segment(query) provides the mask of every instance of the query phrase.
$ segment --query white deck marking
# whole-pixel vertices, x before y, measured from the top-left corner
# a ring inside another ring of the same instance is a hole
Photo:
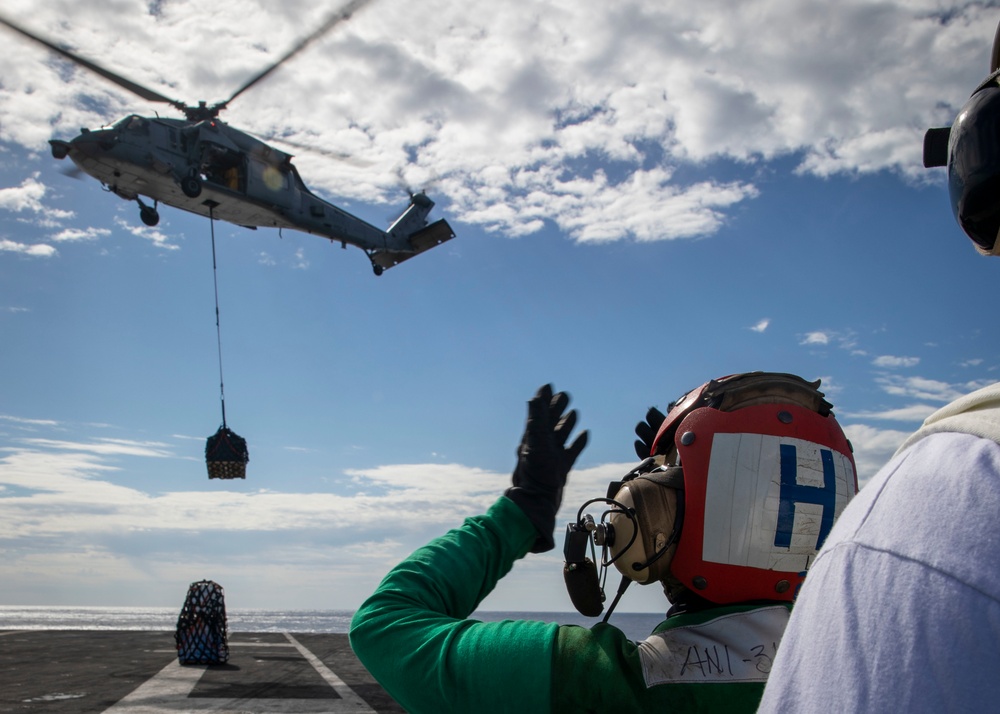
[[[229,643],[229,647],[270,647],[295,648],[336,692],[341,699],[199,698],[190,696],[206,670],[205,666],[182,666],[176,658],[159,672],[111,707],[105,710],[105,714],[176,714],[180,712],[211,712],[215,714],[377,714],[372,708],[318,658],[288,633],[283,633],[290,643]]]
[[[338,711],[349,711],[361,713],[374,712],[358,695],[317,657],[302,645],[289,633],[285,631],[284,635],[289,641],[316,670],[320,675],[338,694],[344,704],[349,705],[350,709],[338,709]]]
[[[145,682],[131,693],[104,712],[128,712],[132,714],[141,714],[177,710],[177,704],[185,702],[187,696],[193,689],[206,670],[202,667],[182,667],[177,659],[173,660],[153,677]]]

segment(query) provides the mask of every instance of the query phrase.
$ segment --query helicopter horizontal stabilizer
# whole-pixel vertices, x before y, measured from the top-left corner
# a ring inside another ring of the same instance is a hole
[[[455,237],[455,233],[445,219],[441,219],[410,235],[408,239],[412,250],[402,251],[393,250],[375,251],[370,256],[374,264],[386,269],[390,268],[446,242]]]

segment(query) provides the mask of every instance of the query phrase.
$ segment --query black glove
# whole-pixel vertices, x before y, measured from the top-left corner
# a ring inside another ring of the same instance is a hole
[[[529,402],[527,423],[518,452],[518,461],[512,477],[513,486],[504,493],[518,505],[531,521],[538,533],[538,537],[530,552],[537,553],[546,552],[554,547],[553,534],[556,514],[561,503],[563,489],[569,471],[587,443],[588,431],[582,431],[567,449],[565,445],[576,423],[577,416],[574,409],[563,415],[570,397],[562,392],[553,395],[551,385],[544,385]]]
[[[657,434],[666,417],[664,414],[654,407],[650,407],[648,411],[644,422],[639,422],[635,428],[635,432],[639,439],[634,442],[635,451],[640,459],[645,459],[651,456],[652,448]]]

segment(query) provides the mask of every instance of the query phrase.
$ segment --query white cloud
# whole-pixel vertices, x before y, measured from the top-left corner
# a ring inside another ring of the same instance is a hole
[[[74,212],[46,207],[42,202],[48,188],[38,178],[37,173],[24,179],[20,185],[15,187],[0,188],[0,210],[5,210],[17,213],[28,212],[39,215],[41,223],[47,225],[55,225],[60,220],[73,217]]]
[[[120,217],[115,217],[115,224],[135,236],[149,241],[158,248],[166,250],[178,250],[179,246],[170,242],[171,238],[161,231],[151,227],[132,224]]]
[[[19,186],[0,189],[0,209],[16,212],[30,211],[38,213],[44,210],[41,200],[46,192],[46,187],[33,176],[25,179]]]
[[[9,495],[0,501],[4,517],[0,523],[0,539],[28,539],[61,533],[72,534],[82,543],[98,534],[121,533],[136,530],[163,532],[201,530],[248,532],[349,530],[351,538],[364,538],[367,532],[384,532],[384,524],[392,522],[399,532],[431,526],[439,529],[453,525],[457,519],[484,511],[509,484],[509,473],[494,473],[456,464],[401,464],[348,472],[361,491],[351,496],[328,493],[201,491],[173,491],[153,493],[111,482],[107,477],[121,469],[119,457],[168,458],[172,455],[160,443],[105,440],[91,443],[31,439],[22,441],[28,448],[9,449],[0,462],[0,485],[28,491],[27,495]],[[567,519],[581,501],[604,493],[608,482],[628,470],[623,463],[574,472],[564,500]]]
[[[681,189],[670,183],[670,174],[661,168],[648,171],[635,171],[623,182],[614,185],[601,170],[589,178],[565,178],[560,171],[547,170],[523,171],[504,182],[486,187],[453,187],[451,194],[463,220],[514,235],[526,235],[541,229],[545,220],[551,220],[579,242],[606,242],[628,236],[641,242],[694,237],[714,233],[724,222],[724,209],[757,194],[756,188],[745,184],[722,185],[702,183]],[[496,199],[507,192],[502,201]]]
[[[20,439],[0,451],[0,536],[6,553],[0,571],[0,594],[10,599],[13,592],[31,593],[34,601],[59,601],[60,593],[73,592],[74,603],[102,602],[114,591],[122,604],[159,603],[165,587],[177,587],[179,600],[186,582],[210,575],[240,597],[241,606],[356,607],[386,571],[415,547],[489,507],[509,483],[509,474],[459,464],[411,463],[350,470],[351,493],[250,491],[214,483],[204,489],[153,490],[139,486],[135,475],[149,470],[143,464],[177,458],[169,445],[156,440],[92,439]],[[856,424],[844,428],[853,444],[860,483],[867,483],[909,433]],[[556,524],[573,521],[582,502],[604,494],[608,483],[628,471],[633,463],[612,463],[572,471]],[[559,554],[553,553],[519,566],[490,603],[525,602],[517,594],[539,578],[558,582]],[[5,421],[55,427],[55,422],[4,416]],[[282,593],[274,583],[295,583],[295,594]]]
[[[827,345],[830,341],[830,334],[820,331],[815,331],[806,334],[801,340],[799,344],[806,345]]]
[[[920,399],[944,403],[949,402],[974,390],[990,384],[991,380],[972,381],[956,384],[920,377],[903,377],[891,375],[877,378],[876,382],[887,394],[914,399]]]
[[[17,253],[31,257],[41,257],[46,258],[55,256],[57,252],[55,248],[46,244],[27,244],[9,240],[10,239],[0,239],[0,252],[10,252]]]
[[[757,322],[757,323],[748,329],[755,332],[762,333],[769,327],[770,323],[770,318],[764,318]]]
[[[343,607],[356,607],[382,574],[415,547],[489,507],[509,483],[510,475],[457,464],[401,464],[348,471],[354,493],[249,491],[214,481],[205,489],[162,490],[139,485],[150,463],[179,458],[161,441],[118,439],[69,439],[23,438],[0,450],[0,535],[6,556],[0,564],[0,598],[16,587],[49,601],[71,591],[77,605],[87,601],[87,592],[106,599],[110,587],[119,589],[126,604],[159,602],[157,592],[170,583],[185,583],[209,573],[227,585],[253,593],[259,605],[278,602],[305,607],[336,606],[328,597],[332,587],[339,592]],[[559,519],[573,519],[580,502],[605,492],[608,481],[627,471],[627,464],[613,464],[573,472]],[[280,594],[267,583],[294,582],[297,595]],[[49,421],[4,417],[10,423],[31,422],[40,427],[56,425]]]
[[[158,442],[140,442],[116,439],[98,439],[92,442],[78,442],[36,438],[22,439],[22,442],[34,447],[96,454],[104,456],[126,455],[130,456],[163,457],[171,456],[166,444]]]
[[[349,200],[396,203],[401,196],[400,181],[419,188],[431,183],[449,216],[515,236],[533,233],[550,220],[576,241],[663,240],[712,235],[733,209],[759,193],[751,181],[755,164],[775,157],[794,156],[800,172],[822,176],[889,170],[927,181],[918,156],[925,127],[947,123],[979,80],[996,19],[980,4],[846,0],[818,19],[810,2],[680,2],[553,2],[534,6],[529,14],[514,4],[477,5],[474,13],[455,0],[430,0],[422,6],[421,34],[415,37],[402,0],[385,0],[364,10],[230,105],[225,118],[260,135],[283,134],[362,161],[344,161],[302,153],[295,159],[307,184]],[[119,2],[112,17],[68,0],[37,6],[6,0],[5,11],[53,38],[71,30],[77,51],[152,88],[184,100],[222,99],[320,23],[329,8],[221,0],[205,8],[183,0],[158,5],[155,14],[143,0]],[[50,56],[41,48],[7,32],[13,51],[0,69],[0,122],[8,139],[39,150],[53,133],[68,139],[82,126],[98,126],[134,110],[151,113],[152,106]],[[677,168],[722,158],[747,177],[725,180],[681,179]],[[19,210],[37,211],[44,187],[33,179],[2,196]]]
[[[45,419],[32,419],[0,414],[0,420],[20,425],[39,426],[55,426],[59,423],[57,421]]]
[[[29,593],[34,601],[55,602],[71,591],[74,603],[108,603],[109,591],[123,604],[161,604],[164,589],[176,588],[179,602],[185,583],[208,575],[226,585],[228,594],[243,607],[356,607],[386,571],[417,546],[487,508],[509,484],[510,475],[457,464],[400,464],[348,471],[357,493],[244,491],[213,484],[206,490],[152,491],[132,485],[145,459],[171,459],[170,449],[161,442],[105,439],[90,441],[32,439],[0,451],[0,536],[6,553],[0,571],[0,594],[10,599],[15,591]],[[909,433],[852,424],[844,429],[854,446],[859,480],[864,485]],[[582,502],[605,493],[608,483],[624,474],[634,464],[620,463],[575,470],[570,476],[556,524],[573,521]],[[490,603],[515,603],[524,608],[523,589],[539,579],[557,584],[560,563],[558,551],[518,565]],[[293,582],[295,593],[283,592],[276,584]],[[555,588],[546,596],[558,602],[560,589]]]
[[[862,412],[849,414],[852,418],[890,420],[915,422],[920,423],[940,407],[936,406],[921,404],[914,404],[904,407],[884,410],[877,412]]]
[[[920,358],[914,357],[903,357],[887,355],[883,355],[875,358],[872,362],[874,366],[886,368],[911,367],[918,365],[920,362]]]
[[[111,231],[107,229],[89,227],[84,229],[76,228],[71,228],[65,229],[51,236],[52,240],[59,242],[67,242],[92,241],[110,235]]]
[[[851,442],[854,449],[854,456],[858,472],[859,486],[863,487],[891,457],[895,451],[912,432],[908,431],[878,429],[864,424],[853,424],[844,427],[844,431]]]
[[[864,350],[858,347],[856,334],[851,329],[841,330],[822,329],[811,331],[799,336],[799,344],[803,346],[815,347],[834,346],[851,354],[857,356],[865,354]]]
[[[309,261],[305,256],[305,251],[303,248],[299,248],[295,251],[293,265],[294,269],[307,270],[310,264]]]
[[[842,388],[837,383],[834,378],[828,375],[821,375],[817,378],[821,381],[820,390],[824,392],[827,396],[835,395],[841,392]]]

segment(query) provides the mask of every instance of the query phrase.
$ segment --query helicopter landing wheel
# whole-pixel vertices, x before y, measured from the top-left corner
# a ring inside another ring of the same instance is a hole
[[[202,188],[201,180],[196,176],[189,175],[181,179],[180,184],[182,192],[187,196],[191,198],[196,198],[201,194]]]
[[[373,266],[373,271],[376,276],[380,276],[383,274],[384,270],[383,266],[373,263],[372,268]]]
[[[142,206],[140,209],[140,218],[145,225],[152,227],[157,225],[160,219],[157,209],[147,206]]]

